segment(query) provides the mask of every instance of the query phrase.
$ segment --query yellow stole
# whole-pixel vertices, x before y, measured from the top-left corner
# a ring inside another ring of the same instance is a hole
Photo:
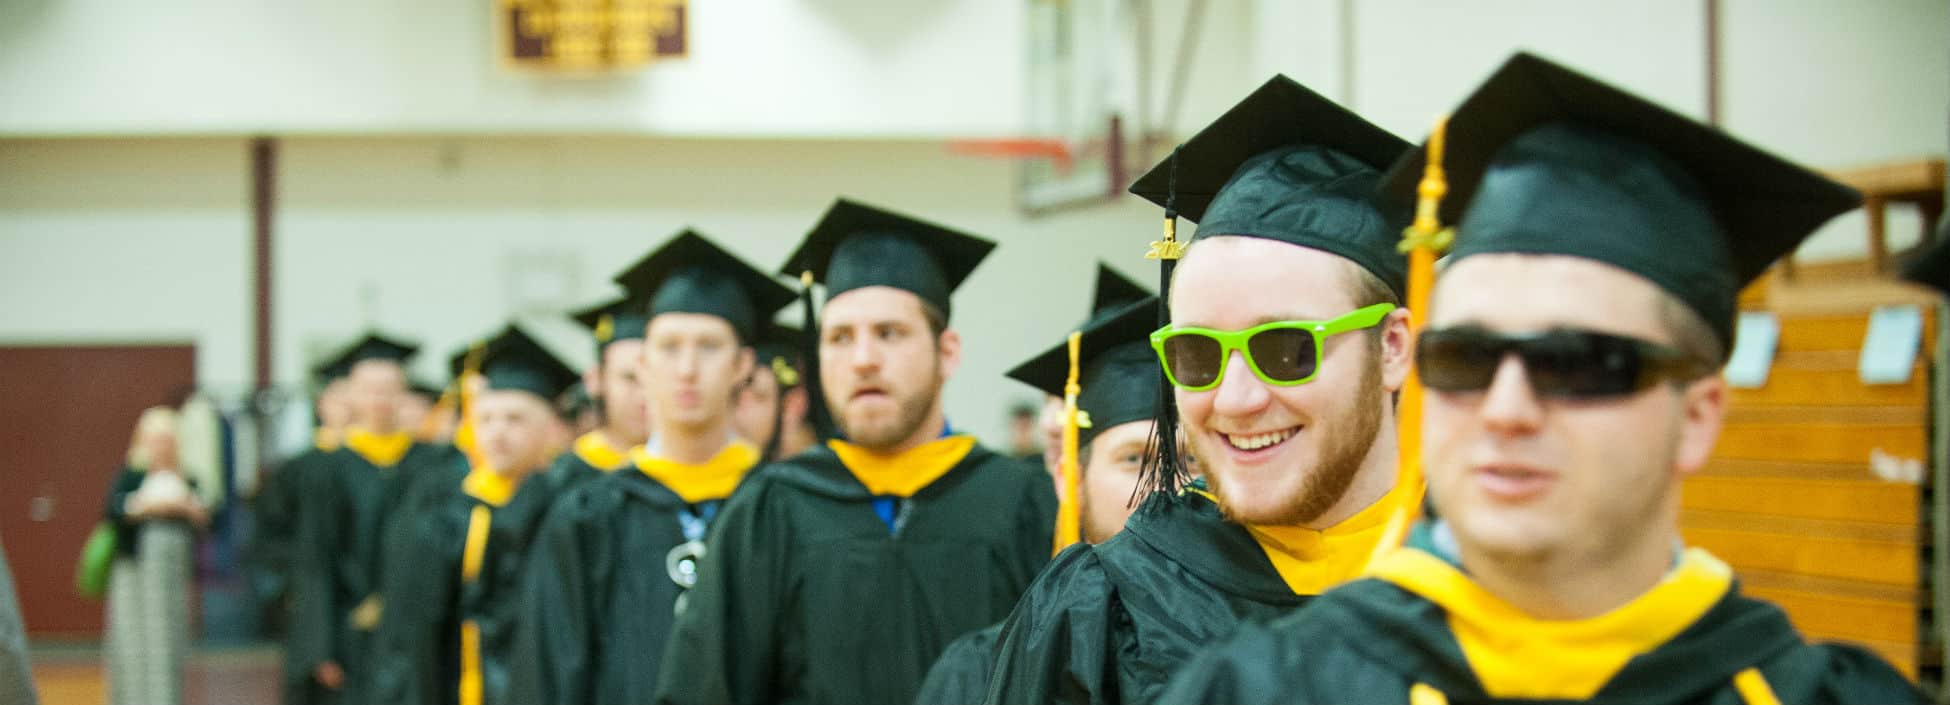
[[[607,436],[599,430],[584,434],[574,442],[573,451],[577,457],[587,464],[606,473],[614,471],[630,464],[629,452],[611,445]]]
[[[365,430],[354,428],[345,433],[344,445],[376,467],[388,468],[398,464],[413,445],[413,437],[409,433],[402,431],[387,435],[378,435]]]
[[[1663,645],[1697,621],[1731,589],[1732,571],[1726,564],[1699,548],[1687,551],[1677,567],[1649,592],[1603,615],[1581,620],[1542,620],[1527,615],[1484,590],[1453,565],[1417,548],[1404,548],[1388,553],[1371,568],[1372,575],[1432,601],[1446,610],[1449,626],[1470,666],[1489,696],[1499,699],[1578,700],[1590,699],[1634,657]],[[1740,683],[1744,696],[1752,683]]]
[[[760,460],[760,451],[744,441],[734,440],[703,464],[691,465],[651,455],[645,447],[640,446],[630,451],[630,458],[639,471],[669,488],[686,502],[691,504],[728,497],[745,475]]]
[[[1399,506],[1422,501],[1424,486],[1417,482],[1413,487],[1396,486],[1373,504],[1338,524],[1323,530],[1271,525],[1248,525],[1244,526],[1265,553],[1285,583],[1296,595],[1315,595],[1360,576],[1365,569],[1385,531],[1388,520]]]
[[[895,455],[884,455],[838,440],[827,442],[843,464],[871,495],[907,498],[934,482],[962,461],[974,449],[976,438],[966,435],[954,435],[926,443]]]
[[[485,503],[472,507],[464,543],[461,577],[463,584],[478,581],[483,567],[492,519],[492,507],[498,508],[506,505],[517,491],[520,483],[491,468],[476,465],[463,480],[462,492]],[[479,624],[470,619],[461,623],[461,676],[458,688],[459,702],[463,705],[481,705],[485,693],[482,679]]]

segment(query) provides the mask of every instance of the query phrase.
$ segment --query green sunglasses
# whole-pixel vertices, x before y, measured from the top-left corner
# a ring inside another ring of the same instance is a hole
[[[1152,333],[1149,339],[1160,360],[1167,378],[1176,387],[1189,391],[1206,391],[1219,386],[1232,351],[1240,351],[1256,377],[1272,386],[1293,386],[1310,382],[1317,374],[1325,339],[1336,334],[1375,327],[1397,308],[1394,304],[1380,303],[1361,308],[1328,321],[1276,321],[1237,331],[1221,331],[1203,328],[1166,326]]]

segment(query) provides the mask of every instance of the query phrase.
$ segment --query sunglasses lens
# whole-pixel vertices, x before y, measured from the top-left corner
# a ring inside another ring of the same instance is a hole
[[[1468,328],[1447,330],[1429,330],[1422,335],[1417,350],[1417,370],[1425,387],[1446,392],[1479,392],[1489,389],[1506,354],[1514,353],[1522,360],[1531,388],[1540,396],[1562,398],[1596,398],[1631,394],[1642,388],[1644,358],[1637,342],[1628,338],[1584,331],[1562,330],[1527,336],[1506,336]]]
[[[1559,331],[1519,344],[1518,350],[1528,370],[1532,385],[1539,395],[1572,398],[1602,397],[1629,394],[1638,390],[1642,357],[1631,339],[1579,331]]]
[[[1468,392],[1485,390],[1490,386],[1503,353],[1502,346],[1488,335],[1470,331],[1428,330],[1420,338],[1417,348],[1417,372],[1425,387],[1446,392]]]
[[[1317,352],[1312,331],[1292,328],[1277,328],[1262,331],[1252,336],[1247,342],[1247,348],[1252,359],[1262,374],[1274,381],[1281,382],[1296,382],[1313,377],[1317,367]]]
[[[1224,363],[1221,344],[1214,338],[1199,333],[1178,333],[1166,338],[1163,345],[1164,359],[1172,378],[1178,386],[1195,388],[1209,386],[1217,380]]]

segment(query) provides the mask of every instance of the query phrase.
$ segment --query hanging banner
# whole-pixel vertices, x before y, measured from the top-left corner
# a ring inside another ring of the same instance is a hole
[[[570,72],[604,71],[637,68],[662,59],[685,57],[688,47],[688,0],[494,0],[498,26],[497,52],[504,64],[518,68]]]

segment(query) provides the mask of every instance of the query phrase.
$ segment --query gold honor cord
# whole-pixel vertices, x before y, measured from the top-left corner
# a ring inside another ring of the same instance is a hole
[[[1054,535],[1053,555],[1081,540],[1081,527],[1079,447],[1079,429],[1088,422],[1083,419],[1077,400],[1080,393],[1079,374],[1081,332],[1072,332],[1068,339],[1069,367],[1064,396],[1064,421],[1060,466],[1062,486]]]
[[[1408,281],[1406,285],[1409,339],[1413,342],[1425,323],[1434,276],[1434,264],[1439,252],[1448,248],[1454,237],[1454,229],[1441,227],[1439,207],[1449,187],[1442,164],[1447,120],[1446,115],[1436,121],[1427,144],[1427,161],[1424,174],[1418,188],[1417,216],[1404,232],[1399,248],[1409,257]],[[1398,486],[1414,486],[1424,482],[1422,460],[1424,389],[1412,364],[1400,395],[1399,410],[1399,462],[1396,482]],[[1420,501],[1396,507],[1375,549],[1376,558],[1401,545],[1420,512]]]
[[[470,467],[484,465],[485,461],[476,442],[471,412],[474,399],[468,388],[480,375],[486,352],[486,343],[476,341],[463,359],[462,371],[455,381],[459,391],[459,419],[455,435],[455,444],[469,460]]]

